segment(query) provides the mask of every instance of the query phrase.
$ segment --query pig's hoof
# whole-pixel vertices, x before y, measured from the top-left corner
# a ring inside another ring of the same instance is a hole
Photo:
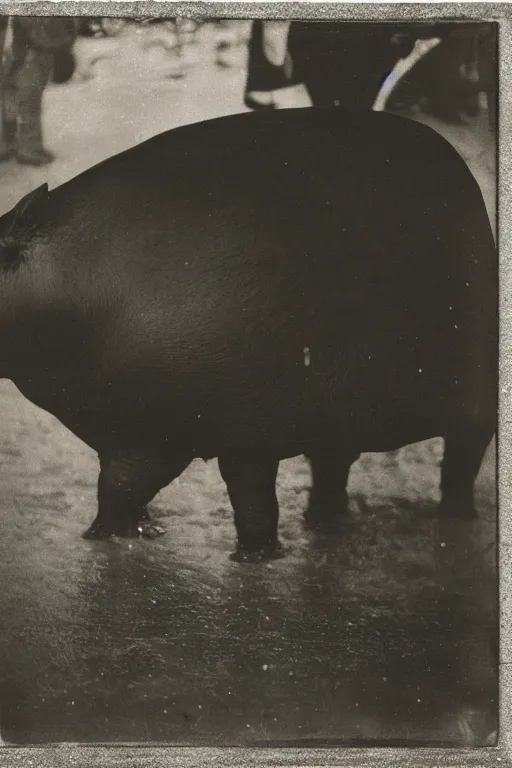
[[[55,156],[50,152],[44,149],[33,148],[35,149],[24,151],[26,152],[17,151],[16,158],[19,164],[38,167],[50,164],[55,160]]]
[[[145,521],[140,521],[137,525],[137,531],[136,535],[146,538],[150,538],[153,539],[165,534],[165,529],[152,521],[148,520],[143,520]]]
[[[274,545],[265,547],[258,550],[250,549],[250,550],[238,544],[234,553],[230,555],[230,560],[240,563],[259,563],[271,560],[284,558],[285,550],[281,544],[278,542]]]
[[[166,530],[152,521],[144,519],[133,525],[113,527],[95,523],[93,523],[87,531],[83,534],[83,538],[87,540],[107,540],[115,538],[136,538],[141,537],[154,539],[164,534]]]
[[[100,524],[93,523],[81,536],[86,540],[91,540],[102,541],[106,540],[111,539],[115,536],[114,532],[106,528]]]
[[[467,502],[460,500],[447,500],[441,502],[438,508],[439,517],[444,518],[465,520],[469,521],[478,519],[479,517],[478,513],[474,505],[471,501]]]

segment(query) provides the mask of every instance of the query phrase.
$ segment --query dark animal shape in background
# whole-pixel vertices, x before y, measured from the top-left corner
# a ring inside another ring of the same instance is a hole
[[[319,521],[347,512],[346,482],[350,466],[362,451],[385,451],[439,435],[446,439],[441,481],[443,515],[474,516],[473,484],[496,423],[497,377],[497,259],[492,232],[479,187],[458,153],[433,130],[409,120],[384,113],[305,109],[237,115],[175,129],[109,159],[50,192],[42,186],[0,219],[0,375],[11,379],[29,400],[50,412],[99,454],[98,515],[86,534],[90,538],[134,535],[152,527],[145,508],[154,495],[182,472],[194,457],[217,458],[234,509],[240,559],[279,553],[276,478],[280,459],[303,454],[311,460],[314,480],[308,515]]]

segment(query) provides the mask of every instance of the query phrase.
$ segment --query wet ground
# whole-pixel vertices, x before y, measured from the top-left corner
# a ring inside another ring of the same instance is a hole
[[[161,741],[184,744],[220,744],[305,742],[494,744],[497,725],[495,458],[494,445],[489,449],[476,486],[480,520],[469,523],[436,519],[441,441],[433,440],[390,454],[365,454],[352,468],[349,484],[352,516],[335,535],[310,532],[301,523],[310,479],[307,463],[300,457],[282,463],[278,480],[282,539],[289,548],[286,558],[268,564],[241,565],[228,560],[235,541],[232,515],[216,463],[194,462],[182,476],[156,498],[152,510],[168,531],[160,539],[106,543],[86,542],[79,536],[94,517],[98,461],[92,452],[49,415],[27,402],[9,381],[0,382],[0,514],[3,518],[0,545],[0,725],[4,739],[16,743],[68,741]],[[0,209],[7,210],[21,195],[47,179],[52,187],[109,155],[171,126],[241,110],[246,50],[232,31],[223,32],[231,44],[217,51],[215,30],[201,29],[198,44],[186,46],[180,57],[162,30],[152,29],[111,40],[79,40],[79,70],[75,82],[48,90],[45,115],[48,145],[59,157],[50,169],[30,170],[9,162],[0,167]],[[460,149],[480,182],[490,213],[494,217],[494,139],[484,114],[467,127],[435,125]]]

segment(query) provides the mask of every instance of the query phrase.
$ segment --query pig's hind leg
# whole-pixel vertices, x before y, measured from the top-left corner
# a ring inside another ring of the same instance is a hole
[[[169,457],[156,456],[142,456],[130,451],[117,451],[108,456],[100,456],[100,474],[98,484],[98,511],[96,519],[84,534],[85,539],[104,539],[112,536],[127,537],[147,536],[152,537],[164,531],[151,522],[146,506],[160,490],[181,474],[190,461],[180,457],[169,460]]]
[[[234,516],[238,539],[237,548],[232,559],[242,562],[255,562],[266,559],[279,557],[283,554],[278,539],[278,523],[279,511],[276,493],[276,479],[280,459],[254,452],[240,453],[219,456],[219,468],[223,479],[226,484],[228,493],[234,512]]]
[[[305,513],[305,519],[309,526],[331,526],[349,515],[348,504],[347,484],[351,465],[360,457],[356,451],[342,450],[336,447],[326,446],[321,448],[311,449],[305,454],[311,465],[312,481],[308,507]]]
[[[484,455],[496,428],[492,423],[489,427],[472,426],[453,431],[445,436],[445,443],[444,456],[441,469],[441,495],[440,512],[443,516],[467,519],[473,519],[478,517],[474,501],[474,484],[479,472]]]

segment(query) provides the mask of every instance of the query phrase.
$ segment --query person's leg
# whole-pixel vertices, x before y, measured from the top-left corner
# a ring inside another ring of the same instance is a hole
[[[4,16],[0,18],[0,68],[1,72],[0,83],[0,161],[8,159],[12,157],[14,153],[14,143],[16,124],[15,94],[12,81],[12,71],[14,63],[14,51],[6,51],[9,17]]]
[[[292,65],[287,49],[289,22],[264,22],[256,19],[253,23],[249,45],[247,77],[244,95],[244,104],[251,109],[274,109],[273,91],[292,84]]]
[[[42,104],[44,90],[50,79],[53,65],[53,55],[50,49],[38,49],[30,47],[26,52],[23,63],[15,74],[15,79],[17,95],[17,109],[16,154],[18,161],[23,164],[38,166],[52,162],[54,158],[52,154],[44,148],[42,128]]]

